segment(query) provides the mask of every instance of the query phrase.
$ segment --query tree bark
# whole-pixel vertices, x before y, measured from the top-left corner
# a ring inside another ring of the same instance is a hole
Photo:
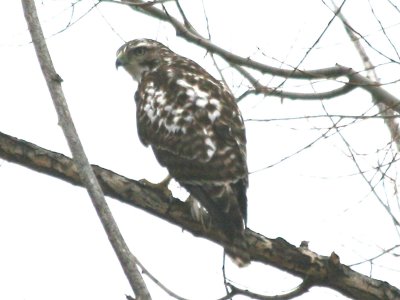
[[[337,291],[350,298],[364,300],[379,300],[384,299],[393,300],[400,299],[400,290],[386,282],[374,279],[352,270],[347,266],[341,263],[338,255],[333,252],[330,256],[323,256],[316,253],[303,246],[297,247],[280,238],[270,239],[247,228],[245,237],[249,245],[249,253],[251,260],[270,265],[306,280],[309,285],[327,287]],[[212,227],[205,232],[202,225],[194,220],[191,216],[189,207],[186,203],[165,194],[161,191],[137,181],[130,179],[93,164],[93,169],[104,192],[108,196],[146,211],[171,223],[179,226],[197,236],[205,238],[222,246],[229,249],[229,241],[225,240],[224,235],[217,229]],[[72,159],[62,154],[50,151],[23,140],[0,133],[0,157],[6,160],[45,174],[56,177],[72,184],[79,186],[83,185]]]

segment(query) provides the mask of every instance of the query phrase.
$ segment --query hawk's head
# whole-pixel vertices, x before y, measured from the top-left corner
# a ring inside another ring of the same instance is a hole
[[[143,73],[157,68],[166,56],[170,57],[174,53],[162,44],[156,41],[149,39],[137,39],[128,42],[123,45],[118,49],[117,54],[116,67],[123,66],[126,71],[133,77],[133,79],[139,82],[141,80]]]

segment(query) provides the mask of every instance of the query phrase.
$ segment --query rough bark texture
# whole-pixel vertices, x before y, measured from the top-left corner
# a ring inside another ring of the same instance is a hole
[[[340,262],[339,256],[333,252],[330,256],[322,256],[313,252],[306,247],[295,247],[281,238],[270,239],[247,228],[245,236],[249,246],[249,253],[251,260],[274,266],[304,279],[313,286],[321,286],[330,288],[354,299],[370,300],[391,299],[400,299],[400,290],[386,282],[377,280],[356,272]],[[188,205],[178,199],[169,197],[161,191],[98,166],[93,166],[95,172],[105,194],[118,200],[142,209],[169,222],[179,226],[197,236],[203,237],[229,249],[229,245],[222,234],[217,229],[213,228],[205,232],[200,224],[192,219]],[[73,161],[65,155],[47,150],[25,141],[0,133],[0,157],[23,166],[61,179],[75,185],[81,186],[82,184]]]

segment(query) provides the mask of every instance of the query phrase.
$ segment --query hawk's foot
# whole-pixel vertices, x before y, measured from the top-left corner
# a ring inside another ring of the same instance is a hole
[[[161,192],[165,197],[170,198],[172,197],[172,193],[169,189],[168,186],[172,178],[169,174],[167,177],[160,182],[158,183],[154,183],[147,181],[149,180],[143,179],[139,180],[139,182],[146,186],[150,187],[157,190]]]

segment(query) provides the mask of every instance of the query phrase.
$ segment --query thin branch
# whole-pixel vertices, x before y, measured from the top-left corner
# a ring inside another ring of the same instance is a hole
[[[189,300],[186,298],[184,298],[175,293],[168,288],[162,283],[154,276],[143,266],[139,260],[137,260],[137,264],[139,265],[142,270],[142,273],[147,276],[158,286],[165,292],[170,296],[176,299],[181,300]]]
[[[334,128],[341,139],[345,145],[347,147],[350,159],[352,160],[356,167],[359,173],[367,184],[373,194],[379,202],[384,208],[391,218],[395,226],[400,226],[399,222],[390,210],[390,209],[384,202],[378,194],[375,188],[376,186],[377,185],[374,186],[371,181],[367,177],[365,173],[358,162],[354,152],[350,144],[340,131],[336,126],[337,122],[335,124],[332,118],[331,120],[332,124],[332,128]],[[329,116],[329,114],[325,107],[323,103],[322,102],[322,106],[327,115]],[[391,165],[389,163],[388,167],[389,169]]]
[[[121,35],[113,26],[107,19],[98,7],[96,5],[96,9],[98,13],[103,20],[110,29],[119,39],[125,43],[126,41]]]
[[[382,116],[378,114],[370,115],[345,115],[331,114],[329,115],[323,114],[319,115],[310,115],[302,116],[288,117],[276,118],[256,119],[254,118],[244,119],[245,122],[265,122],[284,121],[308,119],[328,118],[333,117],[331,118],[350,119],[375,119],[396,118],[400,118],[400,116],[399,115],[389,116]]]
[[[98,0],[99,4],[101,2],[110,2],[124,5],[128,5],[130,6],[134,5],[138,7],[148,7],[153,6],[157,4],[162,4],[167,2],[176,1],[174,0],[164,0],[148,1],[144,1],[126,0],[127,1],[121,0]]]
[[[207,51],[207,52],[210,56],[216,69],[218,72],[223,83],[225,84],[226,88],[232,92],[223,74],[221,69],[218,64],[213,53]],[[212,40],[210,26],[208,17],[206,11],[204,3],[204,0],[202,0],[203,14],[205,19],[207,32],[208,34],[208,38],[210,41]]]
[[[226,293],[226,296],[224,297],[229,297],[225,299],[233,300],[231,299],[233,298],[229,296],[230,294],[229,287],[230,289],[226,274],[226,255],[225,250],[223,254],[222,265],[222,270],[223,282]]]
[[[342,140],[348,149],[349,151],[350,158],[351,158],[360,174],[369,187],[371,192],[373,193],[375,197],[383,207],[389,215],[391,218],[395,226],[400,226],[399,222],[393,214],[390,209],[384,202],[378,194],[375,188],[377,186],[374,186],[370,180],[366,177],[365,172],[362,171],[361,167],[356,158],[353,152],[349,143],[339,131],[338,133]]]
[[[387,0],[399,14],[400,12],[399,6],[398,8],[391,0]]]
[[[82,2],[79,0],[71,4],[71,15],[70,19],[66,25],[61,29],[54,33],[49,36],[52,37],[64,32],[71,27],[76,24],[85,17],[94,9],[96,8],[99,3],[99,2],[93,5],[86,11],[80,16],[77,19],[73,20],[73,18],[75,7],[78,4],[76,3]]]
[[[188,30],[192,32],[197,33],[197,32],[189,21],[184,12],[183,9],[180,4],[179,0],[174,0],[179,12],[181,16],[184,21],[184,24],[187,29]]]
[[[113,218],[105,199],[101,188],[85,154],[70,114],[61,85],[62,79],[56,72],[51,59],[44,37],[38,17],[34,1],[28,0],[22,0],[22,4],[25,16],[35,49],[38,60],[44,76],[59,119],[59,123],[63,131],[74,159],[73,164],[77,171],[92,200],[93,204],[117,256],[136,296],[142,300],[150,300],[151,297],[135,263],[135,258],[130,252]]]
[[[299,149],[295,151],[290,154],[283,157],[277,161],[267,166],[263,167],[261,167],[252,171],[249,171],[249,174],[252,174],[260,172],[273,167],[284,162],[289,159],[304,151],[305,150],[310,148],[318,142],[325,139],[330,132],[332,131],[333,127],[329,127],[326,131],[316,138]],[[340,121],[339,119],[335,124],[335,127]]]
[[[371,262],[376,259],[400,247],[400,245],[396,245],[392,247],[383,251],[377,255],[374,256],[368,259],[349,265],[350,266],[352,267],[355,266],[362,264],[366,262]]]
[[[400,57],[399,52],[398,52],[396,47],[391,40],[388,35],[386,31],[384,26],[383,26],[381,21],[378,16],[377,16],[375,11],[372,5],[371,0],[368,0],[371,11],[375,19],[378,23],[383,34],[386,38],[389,43],[396,54],[398,59],[400,59]]]
[[[316,46],[320,41],[325,34],[332,23],[336,18],[338,14],[340,14],[341,11],[343,7],[347,0],[343,0],[342,3],[329,21],[322,32],[317,39],[309,49],[308,49],[303,57],[294,69],[293,72],[297,70],[302,63],[307,57],[310,53]],[[290,75],[289,78],[291,77]]]
[[[263,300],[285,300],[292,299],[301,295],[309,291],[310,287],[312,287],[312,283],[309,280],[305,279],[301,284],[292,291],[288,293],[279,295],[269,296],[263,295],[246,290],[241,289],[229,284],[231,291],[229,294],[222,298],[218,299],[219,300],[225,300],[229,299],[233,296],[237,295],[241,295],[246,296],[252,299]]]
[[[348,93],[358,86],[351,84],[345,84],[338,88],[334,89],[330,91],[317,93],[309,93],[291,92],[280,90],[276,88],[268,88],[259,83],[247,70],[239,66],[234,67],[252,84],[255,89],[253,90],[249,90],[244,93],[237,98],[237,102],[241,101],[242,99],[250,94],[263,94],[266,96],[278,96],[284,98],[295,100],[325,100],[334,98]]]

